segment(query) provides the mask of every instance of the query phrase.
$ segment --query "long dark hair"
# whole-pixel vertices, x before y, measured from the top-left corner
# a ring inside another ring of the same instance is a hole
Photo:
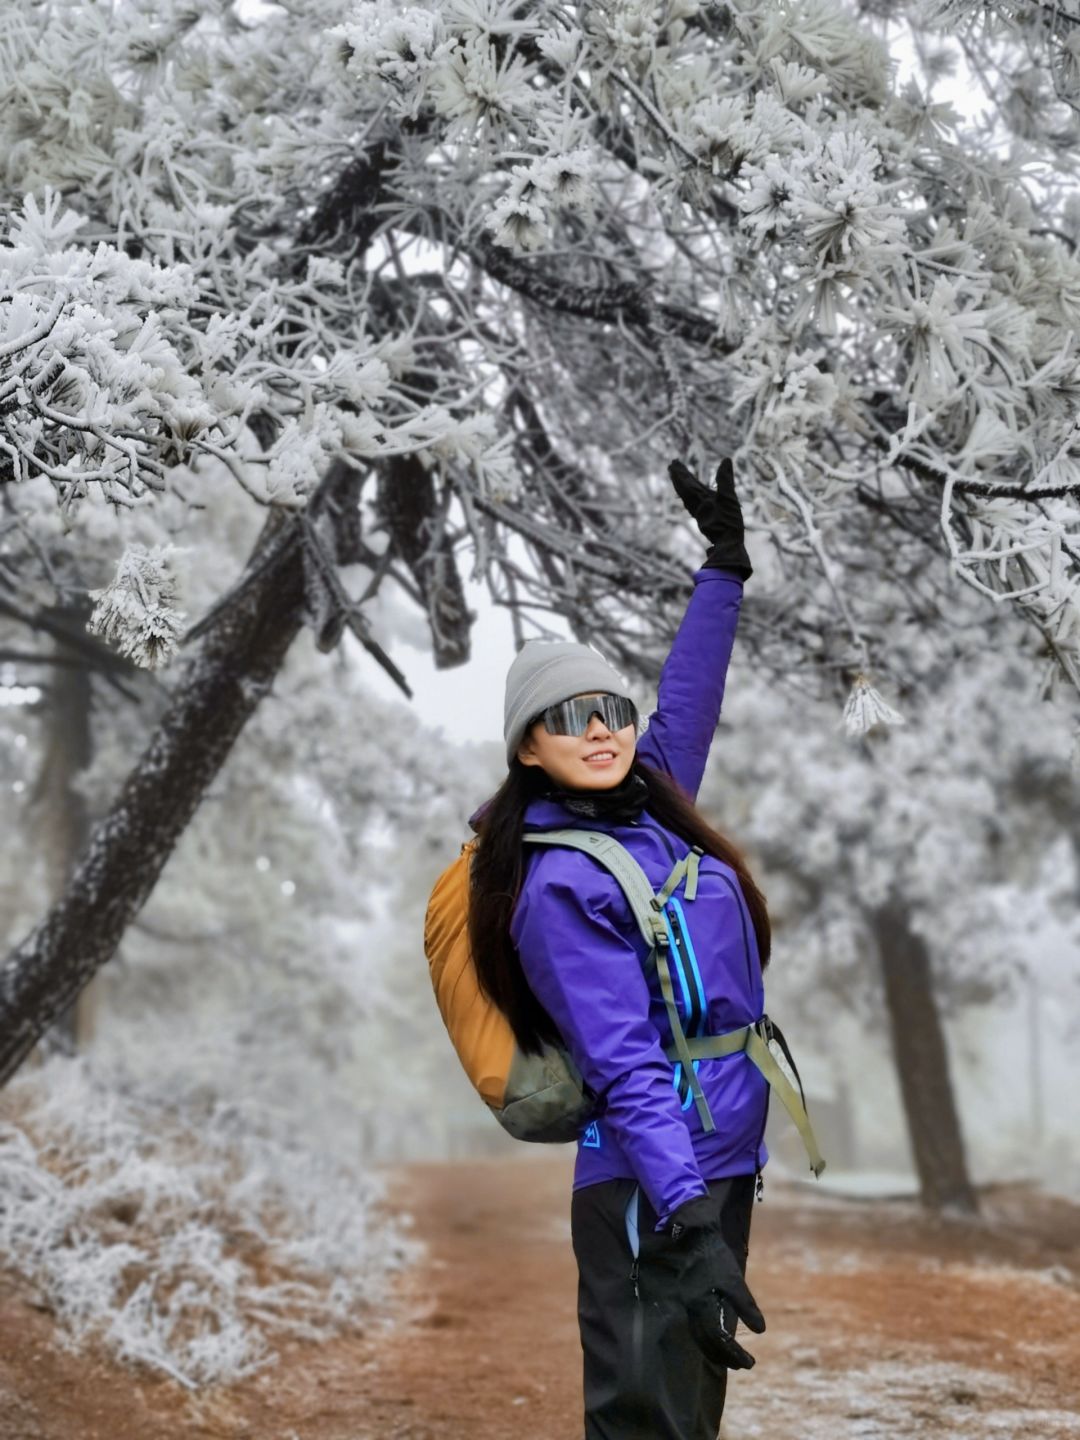
[[[528,803],[552,783],[540,766],[526,766],[515,757],[504,781],[477,821],[478,839],[472,858],[469,915],[470,946],[482,991],[505,1013],[520,1047],[527,1053],[536,1053],[544,1041],[559,1042],[558,1031],[528,985],[508,928],[524,875],[523,819]],[[647,809],[656,820],[685,840],[732,867],[737,876],[751,916],[763,968],[767,965],[771,947],[771,930],[765,898],[751,876],[742,852],[725,836],[709,825],[682,789],[668,775],[634,757],[631,769],[648,785]]]

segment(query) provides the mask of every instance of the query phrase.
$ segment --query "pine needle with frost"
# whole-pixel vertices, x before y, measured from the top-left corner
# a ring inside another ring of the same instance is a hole
[[[873,685],[867,676],[861,674],[856,677],[843,711],[842,722],[849,737],[856,738],[868,733],[877,726],[898,726],[906,723],[905,718],[889,705]]]

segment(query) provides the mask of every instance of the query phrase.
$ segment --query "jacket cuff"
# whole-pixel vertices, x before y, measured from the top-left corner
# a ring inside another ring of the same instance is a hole
[[[654,1229],[656,1233],[666,1232],[675,1213],[684,1205],[692,1201],[710,1198],[708,1189],[702,1178],[700,1189],[691,1190],[684,1194],[680,1194],[673,1199],[659,1216]]]
[[[693,576],[695,583],[707,579],[719,579],[735,581],[741,585],[745,583],[746,577],[739,571],[728,567],[712,566],[705,562],[695,571]]]

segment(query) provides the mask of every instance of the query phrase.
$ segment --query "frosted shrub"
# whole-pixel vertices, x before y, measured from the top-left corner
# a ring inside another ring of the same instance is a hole
[[[54,1056],[39,1070],[19,1076],[8,1088],[0,1128],[0,1249],[8,1264],[34,1283],[59,1319],[69,1345],[96,1338],[117,1356],[164,1371],[189,1387],[238,1379],[274,1362],[273,1336],[283,1334],[317,1337],[360,1317],[384,1296],[386,1279],[410,1258],[411,1244],[384,1220],[373,1221],[380,1186],[347,1158],[309,1149],[281,1118],[238,1102],[223,1107],[189,1080],[186,1094],[167,1073],[159,1087],[138,1081],[119,1064]]]

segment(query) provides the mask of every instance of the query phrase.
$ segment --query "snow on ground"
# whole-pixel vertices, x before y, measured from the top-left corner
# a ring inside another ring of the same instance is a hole
[[[40,1069],[27,1069],[7,1087],[0,1112],[0,1256],[4,1265],[32,1282],[43,1306],[57,1316],[59,1342],[74,1347],[95,1336],[117,1357],[163,1372],[188,1388],[243,1378],[275,1361],[275,1336],[327,1336],[384,1300],[390,1275],[408,1262],[418,1248],[376,1212],[381,1187],[361,1165],[330,1154],[255,1107],[181,1094],[177,1086],[138,1084],[118,1066],[56,1056]]]
[[[389,1198],[396,1214],[408,1210],[427,1249],[425,1263],[403,1273],[388,1300],[387,1325],[348,1328],[316,1342],[281,1337],[277,1365],[228,1385],[187,1392],[163,1375],[53,1346],[53,1321],[17,1286],[0,1294],[0,1440],[208,1440],[581,1440],[581,1360],[575,1309],[576,1273],[566,1223],[572,1179],[572,1155],[411,1164],[392,1177]],[[732,1376],[725,1440],[1077,1440],[1080,1435],[1080,1287],[1064,1273],[1080,1272],[1080,1208],[1019,1186],[982,1193],[982,1219],[943,1221],[903,1202],[803,1204],[803,1194],[772,1184],[752,1220],[751,1285],[768,1319],[768,1331],[749,1340],[757,1368]]]
[[[1080,1415],[1060,1410],[1034,1410],[1017,1406],[1014,1381],[993,1371],[933,1362],[885,1361],[865,1363],[838,1370],[823,1365],[820,1351],[806,1346],[791,1354],[791,1367],[779,1384],[774,1369],[768,1382],[755,1384],[755,1374],[739,1375],[731,1387],[721,1440],[740,1440],[744,1437],[797,1437],[802,1440],[890,1440],[916,1436],[944,1440],[978,1437],[982,1440],[1061,1440],[1080,1435]]]

